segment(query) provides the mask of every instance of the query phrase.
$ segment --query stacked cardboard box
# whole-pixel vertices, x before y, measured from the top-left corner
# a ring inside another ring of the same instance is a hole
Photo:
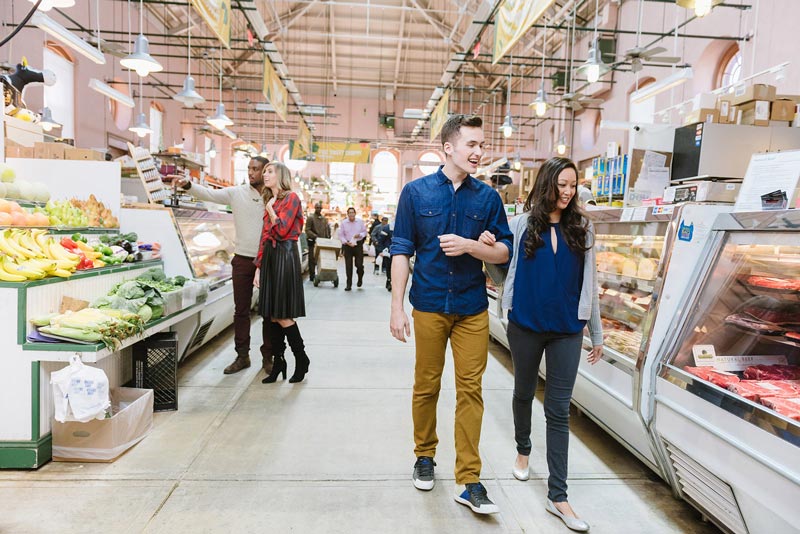
[[[726,123],[757,126],[789,126],[796,118],[800,101],[800,96],[790,95],[776,95],[776,87],[765,84],[755,84],[739,88],[732,94],[723,95],[718,98],[716,107],[720,123]]]

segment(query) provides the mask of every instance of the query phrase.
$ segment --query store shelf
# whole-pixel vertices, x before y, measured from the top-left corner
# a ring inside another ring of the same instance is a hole
[[[773,335],[763,334],[752,331],[730,324],[725,323],[725,326],[734,330],[739,333],[755,337],[762,341],[766,341],[786,345],[797,348],[800,348],[800,342],[793,341],[782,335]]]
[[[119,227],[111,228],[87,227],[60,227],[38,226],[0,226],[0,232],[4,231],[7,229],[42,229],[53,235],[71,235],[75,233],[90,235],[117,234],[121,232]]]
[[[124,339],[119,347],[111,350],[101,343],[94,344],[62,343],[38,343],[26,342],[21,345],[23,350],[29,352],[32,361],[69,361],[70,356],[76,353],[80,355],[82,361],[86,363],[95,363],[115,353],[173,325],[197,313],[206,303],[195,304],[178,312],[161,318],[148,324],[145,331],[141,334]]]
[[[163,266],[162,259],[153,259],[136,262],[113,265],[82,271],[77,271],[70,278],[49,277],[38,280],[33,280],[25,282],[0,282],[0,288],[27,288],[37,286],[63,282],[71,280],[86,278],[127,271],[149,267]]]

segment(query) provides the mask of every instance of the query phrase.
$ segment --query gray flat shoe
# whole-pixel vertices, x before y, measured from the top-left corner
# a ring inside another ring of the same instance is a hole
[[[547,499],[546,510],[557,517],[561,519],[564,524],[571,530],[578,532],[588,532],[590,529],[590,525],[586,522],[580,519],[563,515],[556,507],[553,502]]]

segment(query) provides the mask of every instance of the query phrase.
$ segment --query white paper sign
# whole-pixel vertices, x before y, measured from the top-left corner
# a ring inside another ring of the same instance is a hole
[[[757,211],[762,211],[761,196],[768,193],[779,190],[786,192],[789,206],[793,206],[792,198],[797,188],[800,177],[800,150],[775,153],[756,154],[752,156],[734,208],[734,212]]]
[[[632,217],[631,221],[645,221],[650,210],[650,206],[643,206],[635,208]]]
[[[629,222],[631,221],[633,216],[634,208],[624,208],[622,211],[620,218],[620,222]]]
[[[712,367],[716,367],[715,362],[715,349],[713,345],[694,345],[692,348],[695,366],[700,367],[707,366]]]
[[[783,355],[742,355],[720,356],[715,356],[713,366],[720,370],[727,371],[743,371],[749,367],[755,365],[787,365],[787,357]]]

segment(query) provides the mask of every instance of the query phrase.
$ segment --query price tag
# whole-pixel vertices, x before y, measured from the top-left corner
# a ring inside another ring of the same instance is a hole
[[[645,221],[649,212],[651,208],[648,206],[644,206],[640,207],[634,208],[634,212],[631,221]]]
[[[754,365],[787,365],[787,357],[784,355],[733,355],[729,356],[715,356],[714,361],[714,366],[718,369],[726,371],[743,371],[747,368]]]
[[[622,211],[620,218],[620,222],[630,222],[632,219],[634,211],[634,208],[624,208]]]

